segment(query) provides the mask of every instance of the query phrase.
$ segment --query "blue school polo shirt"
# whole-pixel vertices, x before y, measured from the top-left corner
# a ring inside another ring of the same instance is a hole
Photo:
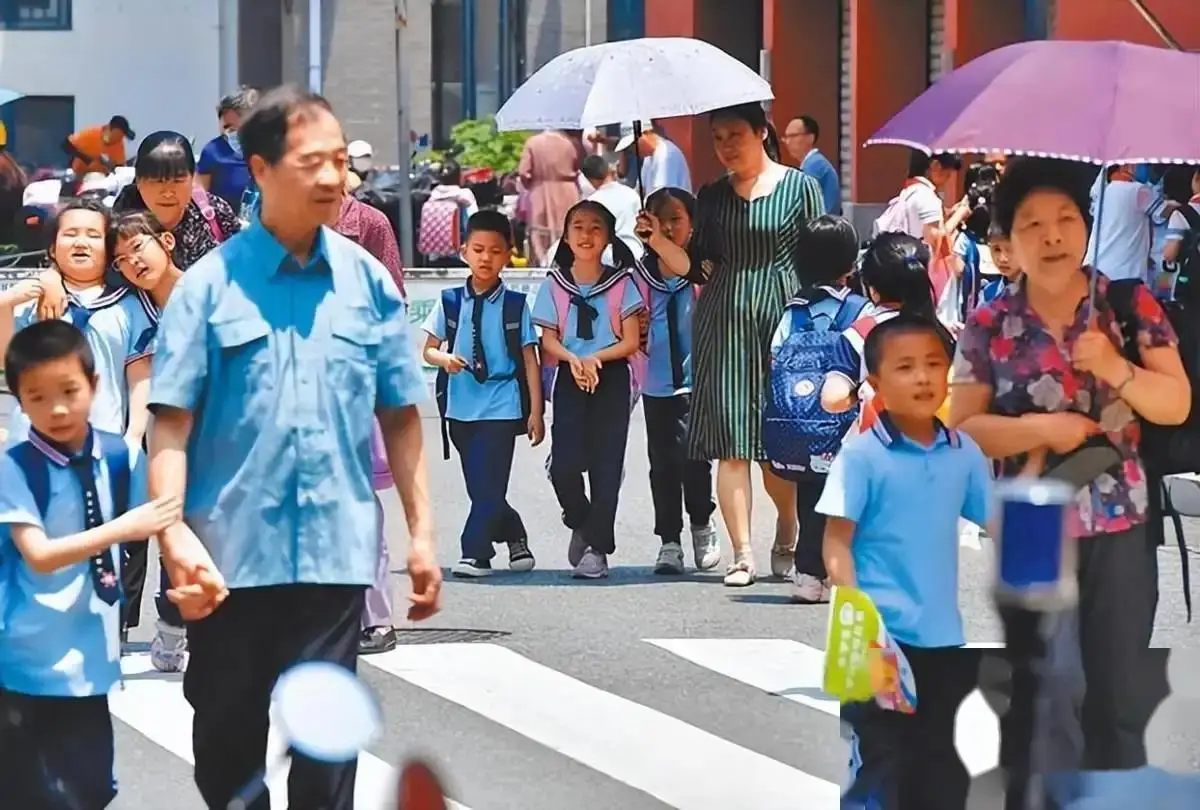
[[[621,336],[614,333],[609,309],[608,288],[598,293],[591,293],[596,284],[580,284],[579,289],[585,299],[599,313],[593,322],[593,338],[586,340],[578,336],[578,307],[571,305],[566,318],[566,335],[560,335],[560,339],[566,349],[582,359],[620,342]],[[536,296],[532,312],[532,320],[540,326],[559,329],[559,317],[551,285],[558,283],[549,275],[542,283]],[[622,321],[645,307],[640,294],[632,277],[623,282],[624,287],[621,299],[621,317]]]
[[[304,583],[367,586],[374,581],[378,557],[377,521],[370,452],[375,411],[411,407],[427,398],[427,388],[409,335],[407,306],[389,272],[363,248],[328,228],[320,228],[310,260],[301,265],[258,220],[189,267],[161,313],[154,356],[149,406],[179,408],[193,413],[184,519],[206,547],[231,589]]]
[[[211,178],[209,191],[229,203],[236,213],[239,209],[243,193],[250,184],[251,175],[244,157],[233,150],[225,137],[218,136],[207,143],[203,148],[198,160],[196,169],[197,173],[207,175]]]
[[[97,290],[95,297],[80,298],[77,293],[72,296],[90,312],[84,332],[94,355],[98,384],[89,418],[94,427],[111,433],[124,434],[128,423],[129,409],[129,391],[126,375],[127,365],[152,353],[155,327],[154,321],[136,296],[124,288],[116,290]],[[15,406],[10,418],[10,441],[15,442],[24,441],[28,434],[29,423],[19,406]],[[14,311],[14,333],[37,321],[36,302],[29,302]],[[69,315],[64,315],[63,320],[70,320]]]
[[[0,686],[18,693],[41,696],[80,697],[106,695],[120,679],[120,604],[106,605],[95,593],[88,561],[79,562],[49,574],[36,573],[24,561],[11,538],[9,527],[16,524],[40,526],[53,541],[85,530],[83,500],[79,482],[68,466],[68,458],[33,434],[29,439],[49,460],[49,501],[44,522],[20,466],[6,453],[0,453],[0,567],[6,573],[4,587],[6,605],[0,630]],[[105,521],[114,519],[111,487],[106,465],[101,461],[100,442],[93,439],[94,475]],[[130,448],[130,509],[146,502],[146,464],[139,448]],[[107,553],[113,555],[114,569],[119,570],[115,545]]]
[[[460,421],[517,420],[522,418],[519,381],[515,375],[525,373],[509,356],[505,339],[503,317],[503,300],[506,288],[501,283],[483,302],[481,329],[482,347],[490,378],[482,383],[478,382],[468,368],[448,377],[446,418]],[[464,284],[454,346],[445,349],[470,363],[474,360],[474,316],[476,300]],[[441,341],[446,341],[447,325],[441,296],[421,327],[424,332]],[[531,346],[538,342],[527,303],[523,308],[520,330],[521,346]]]
[[[683,278],[666,276],[662,281],[668,288],[667,293],[649,285],[649,301],[645,302],[649,317],[649,331],[647,343],[648,364],[642,394],[649,397],[669,397],[690,392],[693,384],[692,367],[693,319],[696,298],[691,284]],[[668,306],[676,306],[678,347],[682,369],[682,387],[675,389],[671,358],[671,338],[668,326]],[[657,261],[657,257],[647,256],[647,262]]]
[[[870,430],[848,439],[833,462],[816,512],[854,522],[855,526],[851,547],[858,587],[871,597],[891,635],[904,644],[928,648],[959,646],[965,643],[958,603],[958,518],[985,525],[991,506],[991,472],[989,462],[971,438],[961,432],[941,429],[932,446],[924,447],[895,430],[885,412]]]

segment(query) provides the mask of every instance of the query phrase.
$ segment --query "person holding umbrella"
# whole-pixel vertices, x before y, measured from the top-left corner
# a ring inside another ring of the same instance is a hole
[[[662,271],[706,285],[697,302],[694,324],[694,389],[688,453],[695,459],[717,459],[717,498],[735,554],[724,581],[729,587],[746,587],[758,579],[750,539],[751,465],[758,462],[763,468],[764,485],[779,514],[770,565],[775,576],[785,576],[791,567],[798,533],[794,485],[770,473],[762,441],[760,411],[767,379],[770,341],[787,303],[802,279],[793,251],[804,222],[825,212],[820,184],[802,171],[779,164],[778,138],[760,103],[749,103],[713,111],[709,116],[714,149],[729,174],[699,190],[695,233],[686,251],[662,236],[657,217],[645,210],[639,218],[638,232],[650,232],[648,245],[659,257]]]

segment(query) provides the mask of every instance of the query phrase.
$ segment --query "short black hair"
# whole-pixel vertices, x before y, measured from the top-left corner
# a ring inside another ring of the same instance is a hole
[[[820,135],[820,127],[817,121],[813,116],[806,114],[802,114],[796,118],[803,124],[806,133],[813,135],[814,142],[819,141]]]
[[[858,236],[851,222],[844,217],[826,214],[804,222],[800,227],[796,249],[796,266],[801,286],[818,286],[835,282],[853,271],[858,254]]]
[[[948,331],[937,320],[902,312],[887,320],[879,323],[868,333],[864,341],[863,356],[864,363],[869,374],[878,374],[887,342],[893,337],[911,334],[927,334],[936,337],[945,350],[948,358],[953,357],[953,341]]]
[[[962,160],[960,156],[950,153],[929,154],[921,150],[911,149],[908,176],[910,178],[927,176],[934,161],[949,170],[956,171],[962,169]]]
[[[263,94],[239,127],[239,138],[246,161],[253,156],[259,156],[269,165],[276,165],[287,151],[287,139],[293,117],[305,118],[316,110],[332,114],[334,109],[327,99],[321,95],[290,84],[275,88]]]
[[[84,334],[69,322],[56,319],[34,323],[14,334],[5,353],[4,366],[7,384],[11,393],[20,401],[19,384],[22,375],[42,364],[74,356],[78,358],[84,375],[90,380],[95,376],[95,361],[93,352]]]
[[[513,242],[513,237],[511,224],[507,216],[498,211],[485,209],[477,212],[468,219],[463,243],[468,242],[472,234],[479,232],[495,233],[503,237],[507,245],[511,247]]]
[[[582,162],[580,168],[581,174],[590,181],[603,181],[608,177],[611,170],[611,165],[605,157],[598,155],[588,155]]]
[[[1089,188],[1079,165],[1056,159],[1034,158],[1019,158],[1008,163],[1005,173],[996,187],[993,198],[992,215],[1004,236],[1011,235],[1016,210],[1031,193],[1040,189],[1057,191],[1068,197],[1078,208],[1090,228],[1090,200]]]
[[[447,157],[442,162],[437,174],[437,181],[438,185],[457,186],[461,184],[462,176],[462,172],[460,164],[452,158]]]
[[[102,199],[91,196],[71,198],[60,207],[45,221],[45,240],[48,259],[57,238],[60,223],[66,214],[73,211],[87,211],[99,214],[103,219],[104,223],[102,227],[107,232],[111,218],[110,210],[104,203]]]
[[[150,210],[130,210],[118,214],[112,218],[108,230],[106,242],[107,254],[110,258],[115,256],[116,245],[121,240],[143,235],[157,239],[168,232],[159,219]]]
[[[134,166],[136,179],[169,181],[196,174],[196,160],[193,148],[188,138],[179,132],[163,130],[150,133],[140,143],[136,154]]]

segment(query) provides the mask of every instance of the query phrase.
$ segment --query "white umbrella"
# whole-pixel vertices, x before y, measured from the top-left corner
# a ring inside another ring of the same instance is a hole
[[[557,56],[525,81],[505,103],[494,117],[498,131],[575,130],[653,119],[695,115],[738,104],[773,100],[774,96],[769,83],[750,68],[713,45],[691,38],[645,38],[587,46]]]

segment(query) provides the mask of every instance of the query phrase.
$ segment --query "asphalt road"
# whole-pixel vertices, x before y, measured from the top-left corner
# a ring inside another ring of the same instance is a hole
[[[647,479],[644,425],[638,412],[631,431],[618,523],[619,546],[610,580],[583,583],[569,579],[565,553],[568,538],[543,468],[545,449],[518,449],[510,498],[529,526],[538,569],[526,575],[503,572],[481,581],[446,580],[444,613],[417,629],[398,619],[405,641],[394,653],[362,659],[361,674],[382,704],[386,726],[360,763],[360,810],[379,808],[387,792],[388,766],[416,753],[428,755],[444,769],[454,798],[472,810],[600,810],[604,808],[714,810],[741,807],[763,810],[834,807],[847,760],[834,705],[820,693],[819,664],[827,617],[825,607],[790,605],[785,584],[767,581],[742,591],[722,588],[719,572],[669,579],[652,575],[656,549]],[[120,810],[167,806],[180,810],[203,810],[190,774],[190,715],[176,678],[148,673],[144,654],[126,658],[127,690],[114,696]],[[1153,764],[1177,770],[1200,769],[1200,698],[1190,676],[1172,674],[1182,692],[1157,713],[1149,733]],[[450,566],[458,557],[457,539],[467,502],[456,460],[441,462],[437,421],[425,422],[442,565]],[[971,641],[999,642],[1001,630],[989,603],[988,547],[961,550],[961,604]],[[1184,615],[1177,551],[1163,549],[1156,646],[1200,649]],[[984,771],[994,743],[994,716],[964,707],[959,721],[969,759]],[[404,604],[404,522],[394,494],[385,500],[397,605]],[[770,503],[756,480],[753,523],[757,562],[764,572],[774,527]],[[155,616],[149,598],[134,642],[149,642]],[[1194,556],[1200,527],[1190,526]]]

